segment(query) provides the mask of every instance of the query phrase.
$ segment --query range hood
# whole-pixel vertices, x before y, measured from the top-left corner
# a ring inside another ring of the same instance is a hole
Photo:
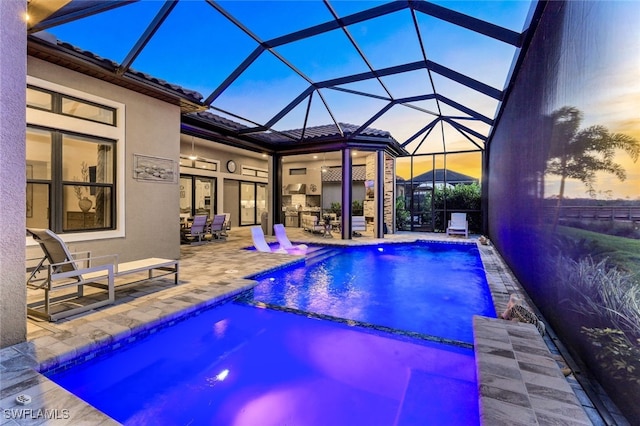
[[[306,189],[306,185],[304,184],[288,184],[285,189],[286,193],[289,194],[305,194]]]

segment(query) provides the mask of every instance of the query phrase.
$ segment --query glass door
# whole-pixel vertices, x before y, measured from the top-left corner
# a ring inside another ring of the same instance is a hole
[[[262,213],[267,211],[267,188],[266,184],[256,184],[256,218],[259,223],[261,223]]]
[[[216,199],[216,182],[215,178],[211,178],[199,176],[181,175],[180,180],[180,215],[181,221],[185,221],[195,215],[206,215],[211,219],[215,213],[216,209],[215,201]]]
[[[261,223],[261,217],[262,213],[267,211],[267,185],[265,184],[248,182],[241,182],[240,187],[241,199],[240,197],[241,225],[253,225]]]
[[[256,224],[256,198],[255,183],[241,182],[240,190],[241,194],[240,200],[241,220],[241,225],[252,225]]]

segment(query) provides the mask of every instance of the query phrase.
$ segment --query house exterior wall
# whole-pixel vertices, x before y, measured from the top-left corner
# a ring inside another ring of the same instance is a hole
[[[238,149],[231,150],[223,144],[195,137],[193,137],[194,155],[218,162],[216,171],[187,167],[180,167],[180,175],[186,175],[203,176],[217,179],[216,201],[217,209],[216,214],[227,213],[231,214],[231,223],[236,227],[240,222],[239,213],[240,199],[238,181],[255,182],[269,184],[270,178],[242,175],[242,168],[246,167],[268,173],[269,162],[266,157],[256,158],[248,153]],[[182,133],[180,143],[180,156],[188,156],[192,154],[192,137]],[[227,163],[230,159],[236,163],[237,169],[233,174],[227,170]],[[227,194],[225,190],[226,186],[235,188]],[[228,182],[233,180],[235,183]]]
[[[607,2],[571,1],[567,2],[548,2],[489,144],[488,165],[488,226],[491,239],[537,306],[583,369],[595,376],[631,424],[640,424],[640,407],[637,403],[640,385],[640,312],[625,298],[640,286],[640,265],[637,257],[640,217],[634,219],[634,211],[640,211],[640,181],[633,153],[620,149],[612,150],[610,160],[619,166],[626,178],[622,180],[615,174],[596,170],[597,161],[606,161],[606,135],[616,134],[620,143],[627,138],[629,148],[640,139],[640,123],[637,118],[640,74],[637,59],[640,52],[640,2]],[[568,217],[566,206],[580,209],[585,214],[597,208],[600,216]],[[605,137],[590,139],[589,132],[601,134],[605,128]],[[609,212],[629,212],[612,220]],[[562,171],[570,174],[563,183]]]
[[[26,0],[10,0],[0,2],[0,15],[2,22],[0,29],[0,196],[0,226],[2,233],[0,244],[0,349],[26,340],[26,314],[25,259],[24,255],[25,245],[24,233],[26,205],[25,188],[25,117],[24,112],[26,76],[26,25],[20,18],[26,10]]]
[[[118,188],[124,190],[124,207],[117,219],[118,230],[104,238],[99,233],[63,234],[73,251],[90,250],[95,255],[117,254],[120,262],[149,257],[178,258],[180,237],[177,217],[179,210],[179,183],[156,183],[134,179],[133,164],[133,154],[139,154],[178,161],[180,146],[180,111],[179,107],[108,83],[38,59],[28,57],[27,75],[65,87],[124,104],[125,112],[124,140],[118,142],[117,150],[124,150],[124,165],[124,172],[121,176],[124,180],[124,185]],[[27,256],[39,255],[39,247],[28,239]]]

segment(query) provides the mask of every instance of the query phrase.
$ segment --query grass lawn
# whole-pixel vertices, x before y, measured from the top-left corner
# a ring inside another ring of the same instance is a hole
[[[593,241],[597,246],[605,252],[604,256],[608,257],[611,261],[623,268],[632,272],[640,281],[640,240],[620,237],[603,234],[571,227],[558,227],[558,232],[564,235],[577,239],[584,239],[588,241]]]

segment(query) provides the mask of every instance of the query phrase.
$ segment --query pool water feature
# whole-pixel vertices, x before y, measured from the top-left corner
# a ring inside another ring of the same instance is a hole
[[[253,300],[273,307],[277,306],[344,319],[395,330],[406,331],[469,344],[473,342],[472,315],[496,316],[483,265],[476,244],[424,242],[327,248],[317,251],[305,261],[250,277],[260,282],[253,290]]]
[[[365,332],[343,324],[233,303],[228,303],[156,332],[153,336],[114,352],[108,356],[50,375],[51,379],[121,423],[128,425],[322,425],[479,425],[474,356],[471,349],[422,341],[410,341],[374,331]]]

